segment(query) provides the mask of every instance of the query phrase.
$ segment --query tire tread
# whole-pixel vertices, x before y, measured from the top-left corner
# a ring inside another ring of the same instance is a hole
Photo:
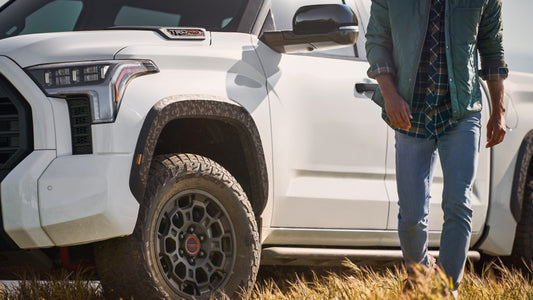
[[[530,267],[533,260],[533,176],[528,176],[524,195],[521,218],[517,225],[515,240],[513,246],[512,263],[516,265],[523,266],[524,261]]]
[[[243,189],[234,177],[224,168],[212,160],[196,154],[184,153],[186,154],[166,154],[155,157],[150,168],[150,174],[145,195],[134,232],[131,236],[100,242],[95,249],[99,275],[102,279],[102,284],[107,298],[112,299],[135,296],[136,299],[162,299],[170,297],[157,282],[150,271],[151,266],[147,264],[148,258],[144,257],[143,232],[142,227],[147,217],[146,213],[153,210],[153,206],[158,204],[156,200],[159,189],[170,182],[172,178],[183,178],[189,176],[201,176],[223,185],[231,190],[236,197],[243,212],[250,221],[248,230],[252,233],[253,242],[249,243],[254,258],[250,265],[249,278],[240,284],[243,292],[248,293],[253,287],[259,267],[260,255],[260,245],[257,225],[251,205]],[[116,258],[132,256],[135,252],[133,261],[125,262]],[[128,276],[128,280],[121,280],[124,276]]]

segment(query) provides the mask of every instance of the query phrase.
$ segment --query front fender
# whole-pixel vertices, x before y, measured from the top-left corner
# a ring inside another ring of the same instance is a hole
[[[139,203],[143,201],[151,163],[160,134],[167,124],[174,120],[190,117],[219,120],[229,123],[238,129],[238,133],[243,141],[245,155],[244,159],[249,168],[254,201],[253,207],[256,214],[262,211],[268,198],[268,182],[266,164],[260,136],[254,121],[246,109],[232,101],[225,98],[208,95],[178,95],[165,98],[159,101],[151,108],[146,117],[139,135],[132,164],[130,178],[130,189]]]

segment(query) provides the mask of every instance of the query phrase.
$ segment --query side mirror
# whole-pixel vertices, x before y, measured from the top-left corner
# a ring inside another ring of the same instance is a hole
[[[351,45],[355,44],[359,33],[357,19],[354,13],[347,5],[341,4],[328,4],[324,5],[317,5],[305,6],[298,9],[293,18],[293,31],[283,31],[265,32],[260,36],[260,40],[279,53],[289,53],[310,51],[335,48],[345,45]]]

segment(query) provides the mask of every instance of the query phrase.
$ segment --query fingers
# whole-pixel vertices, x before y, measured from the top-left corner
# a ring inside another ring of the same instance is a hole
[[[387,111],[387,114],[393,126],[404,130],[408,130],[411,126],[410,120],[413,118],[410,112],[408,105],[405,102],[405,105],[400,105],[400,106],[390,110],[391,111]]]
[[[488,129],[487,136],[487,141],[486,148],[489,148],[501,143],[504,139],[506,132],[505,128],[497,127],[499,128],[486,128]]]
[[[505,126],[500,122],[496,122],[491,119],[488,123],[487,126],[487,141],[486,148],[489,148],[494,146],[502,142],[504,139],[506,132]]]
[[[505,118],[503,114],[493,114],[489,119],[487,126],[487,141],[486,148],[489,148],[499,144],[503,141],[506,133]]]
[[[407,105],[404,105],[402,110],[400,110],[400,123],[402,127],[402,129],[408,130],[411,126],[410,120],[412,119],[409,108]]]

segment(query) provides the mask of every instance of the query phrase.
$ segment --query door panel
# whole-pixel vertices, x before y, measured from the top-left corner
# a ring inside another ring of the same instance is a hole
[[[365,95],[355,92],[355,84],[359,82],[371,83],[366,77],[367,61],[355,59],[340,59],[303,55],[283,55],[276,53],[260,42],[257,50],[267,73],[272,122],[274,163],[274,201],[272,222],[271,226],[278,227],[355,229],[386,229],[390,205],[384,185],[387,127],[380,117],[380,108]]]

